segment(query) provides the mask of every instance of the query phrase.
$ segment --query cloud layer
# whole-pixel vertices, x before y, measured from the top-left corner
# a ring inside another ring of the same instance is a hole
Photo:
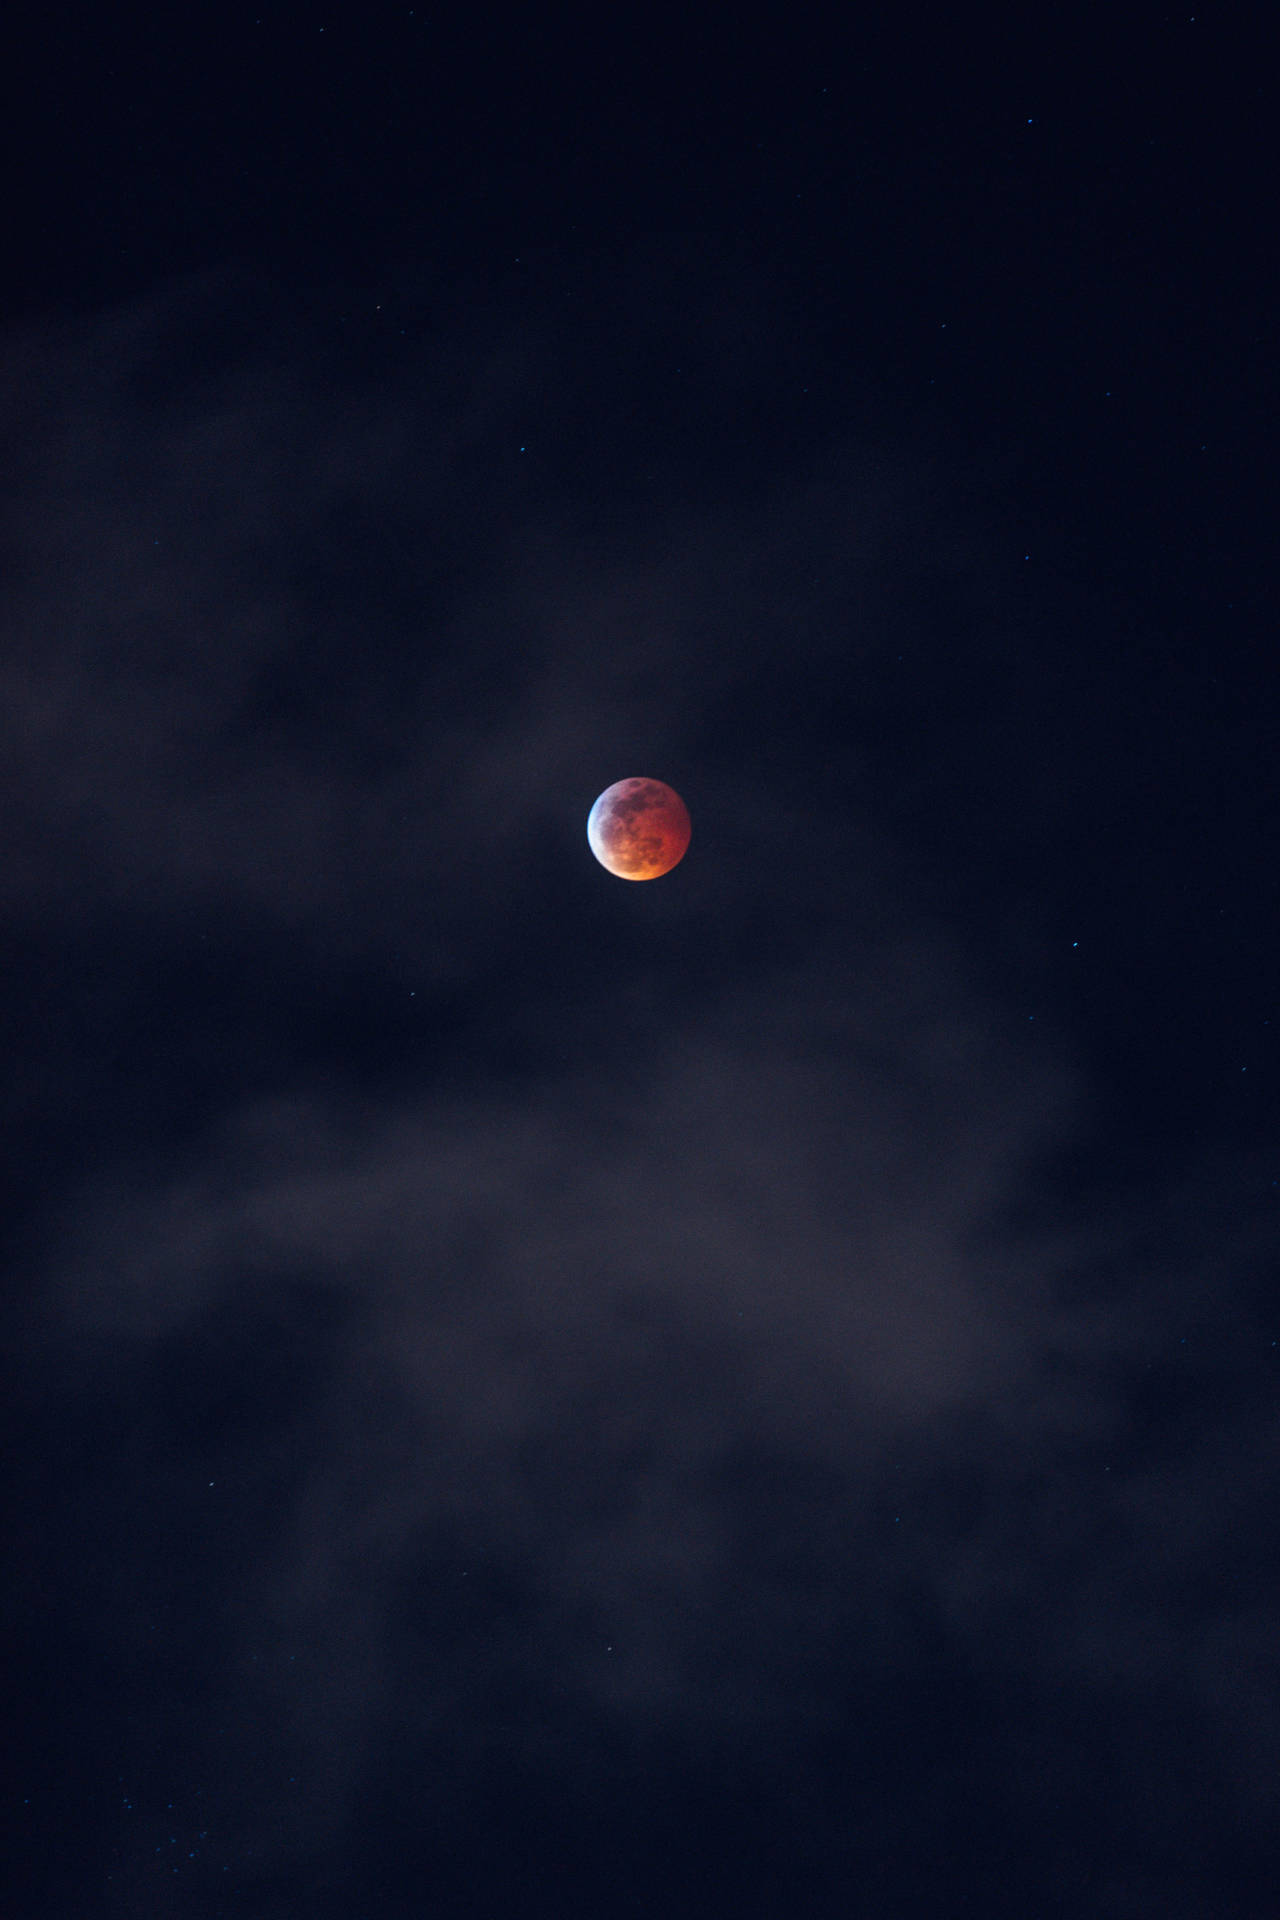
[[[424,1852],[507,1770],[589,1799],[589,1781],[735,1767],[775,1791],[778,1745],[847,1789],[891,1852],[939,1800],[963,1827],[965,1716],[1006,1818],[1081,1819],[1092,1803],[1051,1727],[1070,1696],[1082,1755],[1109,1741],[1099,1792],[1141,1777],[1126,1811],[1153,1861],[1172,1846],[1206,1772],[1258,1833],[1272,1829],[1274,1610],[1239,1545],[1264,1505],[1268,1410],[1258,1318],[1257,1168],[1204,1171],[1192,1195],[1130,1194],[1082,1215],[1066,1174],[1092,1113],[1081,1069],[979,980],[876,807],[874,734],[910,722],[884,606],[885,553],[907,540],[925,551],[907,625],[965,609],[975,677],[1012,644],[979,544],[939,508],[917,454],[874,440],[729,508],[645,497],[621,529],[593,510],[589,483],[528,461],[532,420],[581,419],[596,393],[541,331],[471,351],[446,329],[430,362],[371,378],[251,343],[197,379],[181,352],[197,322],[222,338],[233,291],[211,286],[12,352],[22,451],[6,612],[6,907],[16,930],[99,969],[89,1046],[66,1037],[58,996],[14,1068],[18,1101],[97,1116],[40,1190],[24,1261],[31,1363],[57,1422],[76,1402],[94,1442],[67,1526],[86,1576],[101,1649],[144,1680],[121,1751],[161,1748],[211,1804],[195,1855],[239,1876],[342,1871],[362,1822],[393,1832],[406,1778],[432,1779]],[[695,816],[688,860],[656,887],[616,886],[587,855],[585,810],[609,780],[636,771],[672,780]],[[862,684],[867,728],[824,765],[820,709]],[[1225,1375],[1258,1343],[1257,1396],[1220,1405],[1210,1338]],[[136,1899],[154,1839],[121,1841],[116,1897]],[[716,404],[758,381],[761,343],[747,332]],[[850,1725],[869,1728],[887,1772],[849,1761]],[[1227,1257],[1237,1306],[1214,1321],[1214,1260]],[[1150,1717],[1175,1730],[1179,1754],[1151,1770]],[[902,753],[901,788],[942,778]],[[1115,1886],[1097,1911],[1143,1911]]]

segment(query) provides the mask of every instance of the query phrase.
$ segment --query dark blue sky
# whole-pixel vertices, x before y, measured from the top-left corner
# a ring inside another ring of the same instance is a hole
[[[549,22],[268,6],[155,19],[18,11],[20,190],[4,316],[1,612],[7,1349],[16,1688],[6,1909],[22,1920],[687,1915],[1271,1920],[1280,1811],[1275,1518],[1277,1147],[1274,257],[1262,193],[1276,166],[1263,42],[1217,12],[844,20]],[[584,823],[598,792],[632,773],[668,780],[691,810],[691,851],[666,879],[630,887],[591,859]]]

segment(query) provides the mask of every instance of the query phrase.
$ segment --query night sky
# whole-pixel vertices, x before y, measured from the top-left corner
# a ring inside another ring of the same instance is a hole
[[[7,24],[11,170],[0,339],[0,757],[6,1414],[7,1920],[1275,1920],[1280,1903],[1280,1119],[1276,94],[1266,10],[1026,7],[577,13],[359,5],[54,10],[18,0]],[[631,885],[592,859],[585,822],[598,793],[628,775],[667,781],[688,803],[693,843],[674,872]]]

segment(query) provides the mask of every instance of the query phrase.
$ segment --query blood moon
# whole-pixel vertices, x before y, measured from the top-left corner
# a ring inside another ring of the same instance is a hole
[[[682,798],[670,787],[655,778],[631,777],[614,783],[599,795],[590,811],[587,826],[588,842],[597,860],[615,876],[632,881],[649,880],[666,874],[682,860],[691,839],[691,820]]]

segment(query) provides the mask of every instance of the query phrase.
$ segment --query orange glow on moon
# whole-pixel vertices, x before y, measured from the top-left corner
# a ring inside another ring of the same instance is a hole
[[[600,794],[591,809],[587,826],[588,841],[596,859],[611,873],[626,880],[639,881],[661,877],[675,867],[684,856],[691,838],[691,822],[684,802],[672,788],[655,779],[632,777],[616,782]]]

